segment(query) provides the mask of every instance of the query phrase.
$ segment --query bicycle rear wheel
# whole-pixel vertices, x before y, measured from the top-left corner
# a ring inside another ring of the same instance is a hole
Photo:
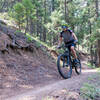
[[[57,65],[58,70],[61,76],[65,79],[70,78],[72,73],[72,69],[71,62],[69,58],[63,54],[58,56]]]

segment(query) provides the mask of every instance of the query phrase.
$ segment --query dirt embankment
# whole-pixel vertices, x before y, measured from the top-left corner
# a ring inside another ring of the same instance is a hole
[[[26,36],[22,33],[20,32],[16,32],[16,30],[10,28],[5,25],[0,23],[0,95],[3,100],[4,100],[5,97],[14,95],[18,93],[18,91],[22,92],[29,89],[33,89],[33,88],[47,84],[52,83],[56,80],[58,80],[60,79],[56,69],[56,65],[52,59],[47,56],[46,52],[42,51],[40,47],[39,49],[35,44],[35,41],[28,43],[27,40]]]

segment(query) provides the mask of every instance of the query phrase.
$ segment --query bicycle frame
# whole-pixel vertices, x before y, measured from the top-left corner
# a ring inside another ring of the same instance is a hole
[[[81,63],[80,63],[80,59],[78,64],[78,67],[76,67],[77,66],[76,63],[74,62],[74,58],[70,49],[68,48],[69,47],[69,44],[67,46],[62,45],[60,48],[63,48],[64,49],[64,53],[63,54],[61,54],[58,56],[58,59],[57,59],[57,68],[58,68],[58,70],[61,76],[64,78],[67,79],[67,78],[70,78],[72,74],[72,70],[75,67],[75,70],[78,75],[81,73]],[[61,61],[62,63],[59,62]],[[68,67],[67,69],[66,67]],[[71,45],[71,44],[70,45]],[[65,69],[64,68],[65,68]],[[79,70],[78,69],[79,69]],[[65,71],[64,71],[65,70]]]
[[[64,46],[64,45],[62,46],[65,52],[63,53],[65,57],[67,57],[67,64],[70,65],[70,62],[71,62],[71,67],[73,64],[72,65],[73,62],[71,57],[72,56],[71,51],[68,48],[69,45],[71,45],[72,43],[69,43],[68,45]],[[64,63],[63,66],[64,66]],[[64,60],[65,61],[65,60]],[[65,63],[65,62],[64,62]]]

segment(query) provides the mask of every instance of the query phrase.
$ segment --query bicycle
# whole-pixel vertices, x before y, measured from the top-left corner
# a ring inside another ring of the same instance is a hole
[[[71,45],[71,43],[67,44],[66,46],[63,46],[59,47],[64,49],[64,53],[59,55],[57,61],[57,65],[58,71],[63,78],[66,79],[71,78],[72,72],[72,70],[74,67],[76,72],[79,76],[81,73],[81,63],[78,53],[76,53],[78,57],[78,59],[77,57],[78,61],[79,62],[75,63],[74,58],[71,52],[68,48],[69,44],[70,45]]]

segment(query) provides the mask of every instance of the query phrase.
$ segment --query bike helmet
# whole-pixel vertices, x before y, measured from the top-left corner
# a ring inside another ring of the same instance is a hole
[[[66,24],[62,24],[62,26],[60,27],[64,28],[68,28],[68,25]]]

